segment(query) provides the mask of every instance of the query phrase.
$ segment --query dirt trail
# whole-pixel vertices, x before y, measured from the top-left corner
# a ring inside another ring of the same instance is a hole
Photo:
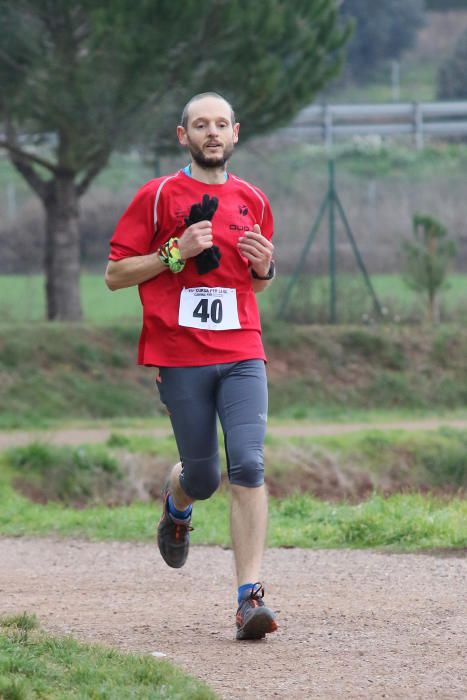
[[[372,551],[272,549],[266,553],[264,568],[268,603],[277,613],[280,631],[261,642],[235,642],[233,633],[234,591],[232,552],[216,547],[193,547],[186,566],[179,571],[167,568],[153,545],[124,543],[92,543],[68,540],[21,538],[0,538],[0,613],[35,612],[46,630],[145,654],[163,652],[167,659],[209,683],[223,699],[240,700],[279,698],[320,699],[430,698],[463,699],[467,694],[466,655],[467,651],[465,583],[467,579],[467,560],[465,556],[390,555]]]
[[[373,423],[313,423],[298,421],[281,425],[269,425],[268,430],[270,434],[284,437],[301,436],[335,435],[371,429],[389,430],[393,429],[416,430],[434,430],[443,426],[461,429],[467,429],[467,419],[455,419],[430,418],[410,421],[404,420]],[[147,429],[137,428],[128,429],[120,428],[69,428],[53,430],[19,431],[0,431],[0,450],[13,446],[26,444],[36,440],[53,444],[74,445],[104,442],[114,433],[126,435],[142,435],[160,437],[171,435],[171,430],[169,424],[166,428],[156,427]]]

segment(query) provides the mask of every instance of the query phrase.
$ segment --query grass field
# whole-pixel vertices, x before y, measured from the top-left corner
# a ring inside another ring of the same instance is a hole
[[[104,323],[141,318],[141,306],[137,290],[133,288],[120,290],[114,293],[110,292],[105,285],[102,274],[94,273],[83,273],[81,281],[81,288],[84,320],[93,323]],[[39,321],[45,319],[45,304],[44,281],[42,275],[0,275],[0,321],[11,322]],[[400,322],[414,306],[420,311],[421,304],[417,295],[406,287],[399,275],[374,275],[371,279],[377,294],[383,304],[388,303],[391,309],[392,317],[388,320],[393,320],[396,313]],[[449,286],[442,294],[443,305],[449,309],[466,309],[467,289],[467,274],[452,274],[449,279]],[[258,296],[260,306],[265,313],[273,315],[282,298],[289,278],[284,276],[276,281],[268,294]],[[312,287],[307,290],[325,314],[328,309],[328,278],[318,278],[313,281]],[[359,290],[357,294],[365,294],[359,277],[340,276],[340,284],[343,288],[344,294],[352,285]],[[306,308],[307,300],[302,297],[301,306]]]
[[[102,646],[79,643],[68,637],[55,637],[41,631],[34,615],[24,614],[0,618],[0,699],[5,700],[30,700],[41,698],[52,700],[93,698],[103,700],[157,700],[164,698],[179,700],[187,698],[195,700],[214,700],[217,696],[206,685],[177,669],[165,660],[153,659],[148,656],[123,653]]]
[[[467,546],[467,501],[454,498],[449,500],[415,494],[401,494],[386,498],[375,496],[358,505],[332,504],[304,495],[281,499],[270,498],[270,511],[268,545],[279,547],[330,548],[350,547],[354,548],[383,547],[398,551],[413,551],[437,548],[462,548]],[[0,500],[0,533],[5,536],[44,535],[85,538],[92,540],[118,540],[152,542],[154,538],[154,528],[160,516],[160,507],[142,503],[112,508],[99,506],[76,510],[55,504],[41,505],[31,503],[11,490],[4,483]],[[219,493],[208,501],[196,504],[195,527],[192,543],[229,546],[228,499],[226,493]]]

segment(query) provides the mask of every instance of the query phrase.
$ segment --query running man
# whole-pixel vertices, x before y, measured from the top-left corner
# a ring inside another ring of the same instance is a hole
[[[266,534],[268,505],[264,481],[263,450],[267,416],[267,384],[259,314],[255,294],[264,290],[274,277],[273,246],[273,218],[269,203],[260,189],[226,171],[226,165],[238,140],[240,124],[236,122],[232,106],[216,92],[195,95],[185,106],[177,132],[178,140],[191,154],[191,163],[178,172],[149,181],[138,192],[120,220],[111,240],[106,285],[112,290],[138,285],[143,308],[143,323],[138,356],[139,364],[158,367],[157,386],[170,417],[181,461],[171,470],[164,492],[164,505],[156,539],[163,559],[170,567],[181,568],[187,559],[194,501],[208,499],[220,485],[220,469],[216,422],[219,415],[224,437],[231,494],[231,534],[238,586],[237,639],[258,639],[277,629],[274,613],[263,603],[264,589],[259,579]]]

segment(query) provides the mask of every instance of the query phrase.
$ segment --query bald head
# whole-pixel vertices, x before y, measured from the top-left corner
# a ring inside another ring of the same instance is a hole
[[[215,92],[203,92],[205,93],[200,93],[192,97],[184,107],[181,118],[181,125],[186,131],[188,124],[190,109],[193,104],[202,100],[218,100],[228,107],[230,114],[231,125],[235,125],[235,116],[233,108],[227,100],[219,94]]]

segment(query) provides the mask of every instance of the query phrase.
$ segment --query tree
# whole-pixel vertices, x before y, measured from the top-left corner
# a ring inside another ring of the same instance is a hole
[[[440,68],[438,75],[438,82],[437,93],[439,99],[465,99],[467,92],[467,30],[460,37],[456,43],[452,52],[443,63]]]
[[[41,200],[46,211],[46,239],[45,264],[48,319],[80,320],[78,201],[108,161],[112,152],[138,142],[151,124],[160,150],[176,142],[172,135],[181,107],[192,94],[207,90],[219,91],[232,101],[245,123],[242,138],[282,125],[292,118],[340,68],[342,48],[349,32],[339,24],[335,0],[263,0],[258,4],[239,0],[100,0],[14,0],[0,0],[0,118],[5,126],[0,145],[7,150],[11,161]]]
[[[426,0],[426,9],[429,10],[439,12],[449,12],[453,10],[465,10],[466,6],[465,0]]]
[[[403,51],[413,46],[417,32],[424,22],[424,0],[386,0],[382,2],[374,2],[374,0],[343,0],[341,11],[344,18],[352,18],[354,22],[354,33],[348,45],[347,62],[352,78],[358,81],[366,80],[388,60],[398,59]]]
[[[416,213],[413,218],[413,242],[407,241],[403,243],[403,251],[405,255],[405,263],[404,280],[410,288],[426,296],[428,304],[428,320],[434,323],[436,315],[436,301],[439,290],[443,287],[448,272],[449,264],[456,254],[455,242],[447,240],[447,232],[440,222],[430,216]]]

